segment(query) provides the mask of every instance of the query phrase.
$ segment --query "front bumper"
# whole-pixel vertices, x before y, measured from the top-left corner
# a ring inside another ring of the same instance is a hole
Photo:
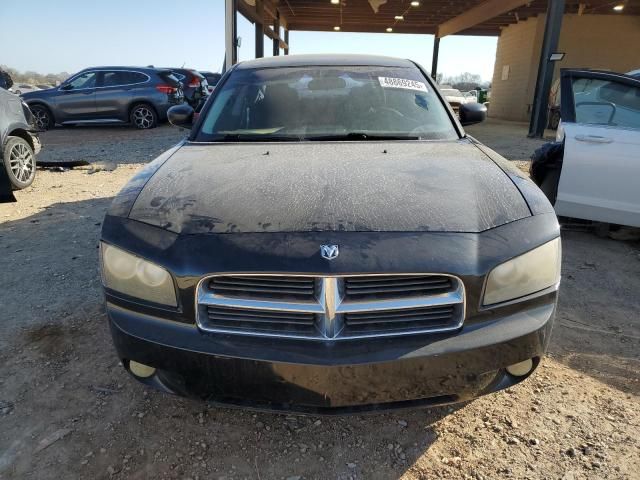
[[[506,372],[505,367],[532,358],[535,366],[546,349],[555,313],[557,292],[552,292],[520,305],[488,312],[484,320],[466,324],[456,333],[398,338],[327,342],[255,338],[200,332],[196,326],[145,315],[108,301],[107,308],[112,333],[118,354],[127,369],[131,360],[157,368],[155,375],[140,381],[169,392],[234,406],[313,413],[341,413],[444,404],[463,401],[513,385],[527,377],[514,377]]]

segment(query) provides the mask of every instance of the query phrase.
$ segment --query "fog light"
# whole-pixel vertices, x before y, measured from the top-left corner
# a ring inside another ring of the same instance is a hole
[[[523,376],[527,374],[531,371],[533,367],[533,363],[532,359],[528,359],[521,362],[505,367],[508,373],[514,376]]]
[[[142,378],[147,378],[155,374],[156,368],[133,361],[129,361],[129,370],[136,376]]]

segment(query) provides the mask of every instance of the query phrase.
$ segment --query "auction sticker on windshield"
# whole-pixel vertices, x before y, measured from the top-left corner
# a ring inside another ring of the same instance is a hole
[[[395,88],[415,90],[427,93],[427,88],[424,82],[417,81],[408,79],[388,77],[378,77],[380,85],[384,88]]]

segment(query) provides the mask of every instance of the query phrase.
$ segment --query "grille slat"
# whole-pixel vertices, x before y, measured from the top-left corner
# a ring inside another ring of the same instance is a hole
[[[308,280],[300,281],[287,281],[285,280],[277,282],[269,279],[263,279],[257,278],[253,279],[250,277],[241,278],[227,277],[222,277],[224,278],[212,280],[212,285],[217,286],[217,285],[240,286],[285,286],[291,288],[308,288],[313,285],[313,280],[307,281]]]
[[[375,296],[381,298],[388,298],[403,294],[402,296],[422,295],[430,295],[442,293],[449,291],[452,287],[452,281],[450,277],[439,275],[431,275],[427,276],[399,276],[347,277],[345,280],[345,290],[347,298],[358,298]]]
[[[411,309],[395,311],[372,312],[362,313],[349,313],[345,314],[349,320],[358,321],[365,321],[373,319],[387,318],[391,319],[396,318],[411,317],[422,314],[437,315],[445,314],[446,315],[450,315],[453,311],[453,307],[444,307],[442,308],[421,309]]]
[[[314,291],[313,288],[304,289],[282,288],[251,287],[247,286],[241,288],[217,285],[214,290],[221,292],[248,292],[281,295],[285,294],[302,295],[312,295]]]
[[[312,277],[298,277],[256,276],[223,276],[219,277],[214,277],[209,283],[209,289],[215,294],[247,297],[264,298],[294,298],[302,300],[307,299],[312,300],[315,295],[315,279]]]
[[[349,313],[345,315],[345,328],[349,330],[355,328],[359,329],[371,326],[378,328],[381,326],[389,325],[393,328],[403,327],[414,327],[418,322],[421,325],[429,324],[434,326],[443,324],[451,320],[454,313],[453,307],[447,308],[420,308],[398,311],[387,311],[363,314],[355,313]]]
[[[347,287],[351,289],[370,288],[376,287],[377,288],[389,287],[404,286],[411,287],[409,286],[428,285],[440,285],[449,283],[448,279],[425,280],[417,279],[416,280],[396,281],[391,280],[371,282],[356,282],[347,281]]]
[[[316,316],[312,314],[295,312],[295,313],[264,310],[255,310],[226,308],[210,306],[207,309],[207,317],[211,325],[218,329],[236,330],[237,329],[248,331],[254,330],[258,332],[271,332],[275,333],[284,332],[295,334],[305,333],[309,335],[315,335],[317,331],[315,327],[316,323]]]
[[[198,288],[198,326],[207,331],[248,335],[267,335],[318,340],[362,338],[458,330],[464,319],[464,289],[460,280],[447,275],[419,274],[329,276],[325,277],[262,275],[222,275],[209,278]]]
[[[447,283],[437,285],[411,285],[403,286],[373,287],[363,288],[365,287],[359,287],[355,289],[347,287],[347,293],[351,295],[385,294],[389,294],[397,292],[417,292],[424,291],[441,290],[448,287]]]
[[[214,316],[241,320],[245,319],[249,320],[258,319],[258,320],[263,319],[267,321],[297,321],[302,322],[309,321],[313,321],[313,314],[295,313],[286,313],[261,310],[242,310],[224,309],[209,307],[208,314],[211,319]]]

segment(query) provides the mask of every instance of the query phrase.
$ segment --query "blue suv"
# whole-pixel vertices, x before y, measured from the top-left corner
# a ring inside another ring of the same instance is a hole
[[[33,113],[36,125],[41,131],[51,128],[58,124],[106,124],[129,123],[139,129],[153,128],[161,121],[165,121],[168,108],[184,101],[182,85],[170,70],[145,67],[117,67],[109,66],[87,68],[75,74],[55,88],[26,93],[22,97]]]

